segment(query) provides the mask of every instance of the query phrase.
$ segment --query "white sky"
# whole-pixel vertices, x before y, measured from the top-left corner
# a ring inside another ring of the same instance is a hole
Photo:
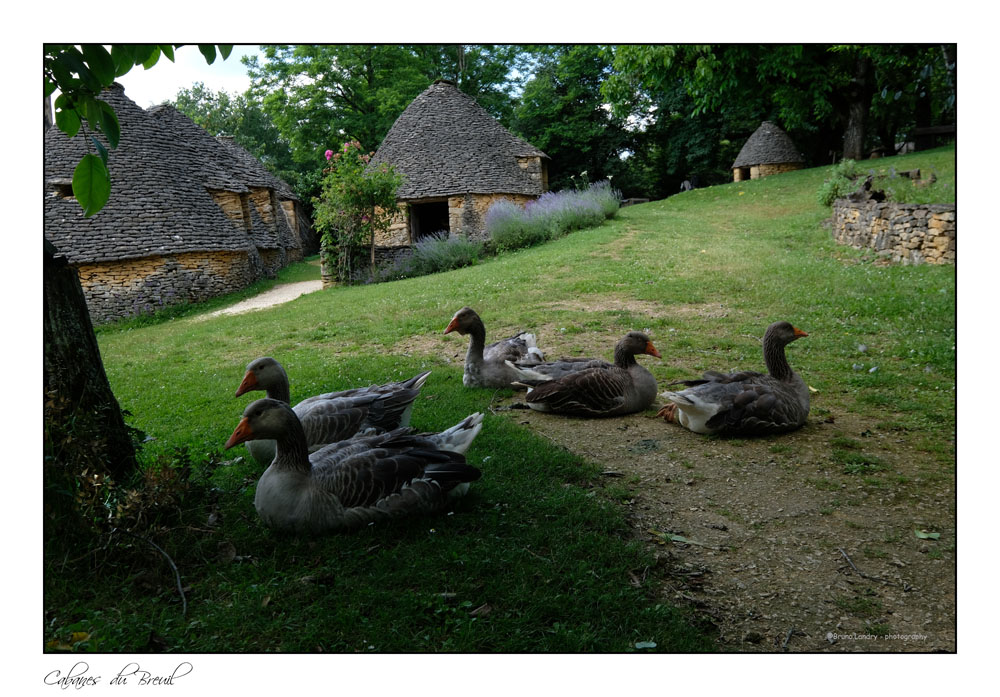
[[[195,44],[175,49],[173,63],[163,55],[149,71],[138,66],[117,80],[125,87],[125,95],[143,109],[169,100],[174,100],[179,90],[189,88],[196,82],[202,82],[213,92],[225,91],[231,94],[243,93],[251,83],[241,59],[245,55],[257,55],[263,58],[257,45],[236,45],[228,58],[224,60],[218,54],[212,65],[208,63]]]

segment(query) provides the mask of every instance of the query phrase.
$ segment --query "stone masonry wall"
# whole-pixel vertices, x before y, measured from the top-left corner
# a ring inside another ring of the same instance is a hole
[[[466,194],[462,196],[449,197],[448,201],[449,209],[449,226],[452,234],[465,234],[471,239],[484,240],[488,238],[485,223],[486,214],[492,204],[501,199],[507,199],[523,207],[527,203],[537,197],[521,194]]]
[[[200,301],[245,287],[256,279],[247,252],[218,251],[214,252],[198,252],[78,265],[77,268],[92,320],[98,324],[152,311],[171,304]]]
[[[956,207],[952,204],[927,205],[869,201],[860,203],[838,198],[833,204],[832,234],[835,241],[859,249],[872,248],[879,255],[904,264],[934,263],[954,263],[956,259]]]
[[[763,164],[751,167],[751,179],[755,179],[791,171],[802,169],[803,165],[800,163],[785,163]]]
[[[451,235],[464,234],[472,239],[485,240],[487,236],[485,225],[485,215],[491,205],[499,199],[507,199],[522,206],[537,197],[519,194],[465,194],[448,197],[449,228]],[[399,202],[397,213],[394,217],[388,231],[377,235],[376,244],[383,247],[411,245],[407,203]],[[533,159],[540,162],[540,158]]]

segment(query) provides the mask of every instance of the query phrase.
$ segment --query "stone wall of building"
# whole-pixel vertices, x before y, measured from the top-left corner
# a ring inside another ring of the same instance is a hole
[[[546,164],[541,157],[536,156],[517,157],[517,162],[520,168],[526,171],[532,180],[537,183],[542,192],[548,191],[548,180]]]
[[[763,164],[756,166],[751,166],[751,179],[755,179],[791,171],[802,169],[802,163],[791,162],[793,163],[783,163]]]
[[[386,232],[381,232],[376,235],[376,246],[390,247],[395,246],[409,246],[411,242],[409,228],[409,213],[407,204],[404,201],[397,203],[397,211],[392,220],[390,226]]]
[[[738,182],[757,179],[794,170],[802,169],[803,165],[801,163],[791,162],[789,163],[778,163],[755,165],[747,167],[738,167],[733,169],[733,181]]]
[[[258,276],[253,272],[251,260],[246,252],[219,251],[215,252],[197,252],[77,265],[77,269],[92,320],[98,324],[151,312],[171,304],[202,301],[215,296],[238,290],[257,280]],[[274,259],[264,264],[273,267]]]
[[[860,249],[873,249],[880,256],[905,264],[934,263],[954,263],[956,259],[956,207],[952,204],[923,205],[888,202],[853,202],[846,199],[838,199],[833,203],[832,234],[836,242]]]
[[[488,237],[485,222],[486,214],[492,204],[501,199],[507,199],[521,206],[538,197],[519,194],[466,194],[461,196],[450,197],[448,201],[449,209],[449,227],[452,235],[456,234],[463,234],[472,239],[485,241]]]
[[[465,194],[448,197],[449,228],[451,235],[460,234],[466,235],[472,239],[485,240],[487,236],[485,224],[485,215],[491,205],[499,199],[507,199],[522,206],[538,197],[519,194]],[[376,244],[383,247],[407,246],[411,244],[407,203],[399,202],[397,211],[388,230],[377,235]],[[523,158],[530,159],[540,166],[541,158]]]

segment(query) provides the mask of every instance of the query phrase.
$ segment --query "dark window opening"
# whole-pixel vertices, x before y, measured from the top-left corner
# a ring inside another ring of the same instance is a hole
[[[412,241],[416,242],[438,232],[450,233],[449,220],[449,209],[446,201],[418,204],[410,204],[410,214],[411,236]]]

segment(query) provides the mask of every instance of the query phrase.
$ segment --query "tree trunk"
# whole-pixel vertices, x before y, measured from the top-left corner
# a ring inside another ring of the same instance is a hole
[[[843,152],[843,158],[856,160],[865,159],[866,154],[864,150],[867,124],[867,119],[872,97],[871,72],[871,60],[860,54],[855,61],[855,73],[848,89],[848,122],[844,133]]]
[[[73,425],[80,415],[85,415],[88,422],[95,425],[94,433],[88,434],[89,446],[100,449],[100,458],[114,479],[122,479],[136,468],[135,452],[130,433],[124,422],[119,405],[112,392],[106,376],[84,296],[77,273],[48,241],[44,241],[44,272],[43,287],[44,391],[46,404],[59,400],[68,406],[64,409],[46,409],[51,417],[62,421],[60,429],[66,439],[72,440],[74,435]]]

